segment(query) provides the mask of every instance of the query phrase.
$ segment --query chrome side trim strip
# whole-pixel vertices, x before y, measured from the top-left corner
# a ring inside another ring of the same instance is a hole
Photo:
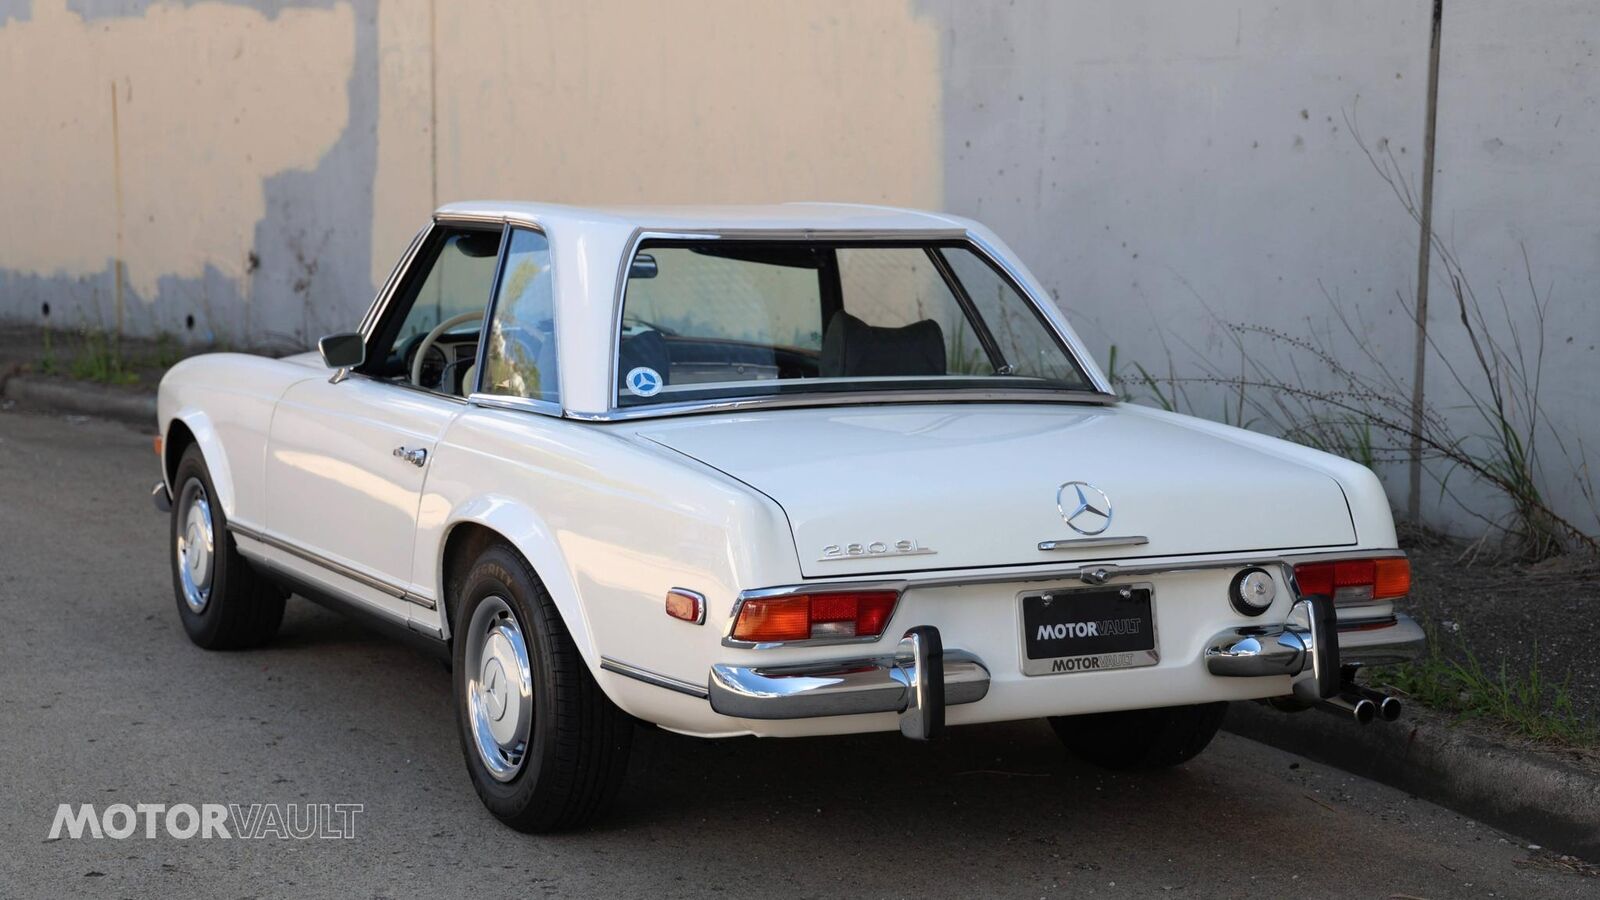
[[[708,689],[704,686],[680,680],[614,659],[601,656],[601,669],[659,687],[701,699],[707,699],[709,695]]]
[[[1065,550],[1089,547],[1132,546],[1144,545],[1149,543],[1149,537],[1140,535],[1133,536],[1091,537],[1041,541],[1038,545],[1039,551]]]
[[[319,566],[343,577],[390,596],[431,610],[436,608],[436,601],[411,592],[404,588],[365,573],[279,538],[230,521],[227,528],[237,537],[242,537],[289,554],[302,560]]]

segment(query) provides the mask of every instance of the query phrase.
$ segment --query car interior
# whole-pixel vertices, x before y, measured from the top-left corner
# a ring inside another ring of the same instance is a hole
[[[817,322],[824,323],[814,347],[715,335],[716,326],[697,328],[698,334],[686,334],[670,326],[625,314],[619,347],[618,396],[626,393],[625,378],[641,366],[659,373],[665,386],[817,378],[936,376],[950,374],[946,328],[935,318],[922,318],[903,325],[875,325],[846,310],[837,249],[829,247],[720,242],[716,246],[699,245],[687,248],[696,254],[755,264],[805,269],[814,273],[810,292],[790,298],[797,304],[815,303]],[[630,290],[633,282],[673,276],[677,261],[660,248],[653,253],[641,250],[630,270]]]
[[[382,352],[369,353],[369,360],[357,370],[376,378],[455,395],[466,395],[475,383],[478,342],[492,286],[502,236],[499,230],[444,229],[423,252],[433,255],[427,269],[415,268],[402,286],[370,346],[385,348]]]

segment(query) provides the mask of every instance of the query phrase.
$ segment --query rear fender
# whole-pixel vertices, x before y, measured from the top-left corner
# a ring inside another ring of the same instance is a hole
[[[440,602],[446,637],[452,634],[455,623],[449,620],[450,610],[444,579],[444,554],[452,532],[466,522],[478,524],[503,536],[531,566],[552,598],[573,641],[591,672],[598,674],[600,657],[568,566],[553,535],[542,518],[529,508],[504,495],[483,495],[466,502],[455,511],[450,526],[443,530],[439,544],[432,553],[436,569],[431,580]]]

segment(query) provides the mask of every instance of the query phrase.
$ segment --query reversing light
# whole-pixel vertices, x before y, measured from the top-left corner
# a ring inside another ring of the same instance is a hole
[[[895,590],[870,590],[796,594],[767,598],[748,598],[742,603],[731,636],[735,640],[756,643],[765,643],[837,638],[874,638],[881,635],[891,616],[899,595]]]
[[[1295,575],[1301,594],[1329,596],[1337,603],[1395,599],[1409,594],[1410,572],[1409,560],[1403,556],[1387,558],[1342,560],[1305,563],[1295,566]]]

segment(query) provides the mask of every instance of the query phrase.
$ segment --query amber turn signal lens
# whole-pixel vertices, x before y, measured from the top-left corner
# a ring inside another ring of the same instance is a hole
[[[814,639],[873,638],[882,635],[900,595],[894,590],[821,592],[770,598],[752,598],[743,602],[731,636],[736,640],[760,643]]]
[[[154,453],[159,457],[163,456],[164,440],[160,434],[154,436],[152,441]]]
[[[1375,569],[1373,595],[1375,599],[1391,599],[1405,596],[1409,593],[1411,578],[1409,560],[1403,557],[1375,560]]]
[[[731,636],[736,640],[758,642],[805,640],[810,637],[809,597],[805,595],[778,598],[745,600]]]

